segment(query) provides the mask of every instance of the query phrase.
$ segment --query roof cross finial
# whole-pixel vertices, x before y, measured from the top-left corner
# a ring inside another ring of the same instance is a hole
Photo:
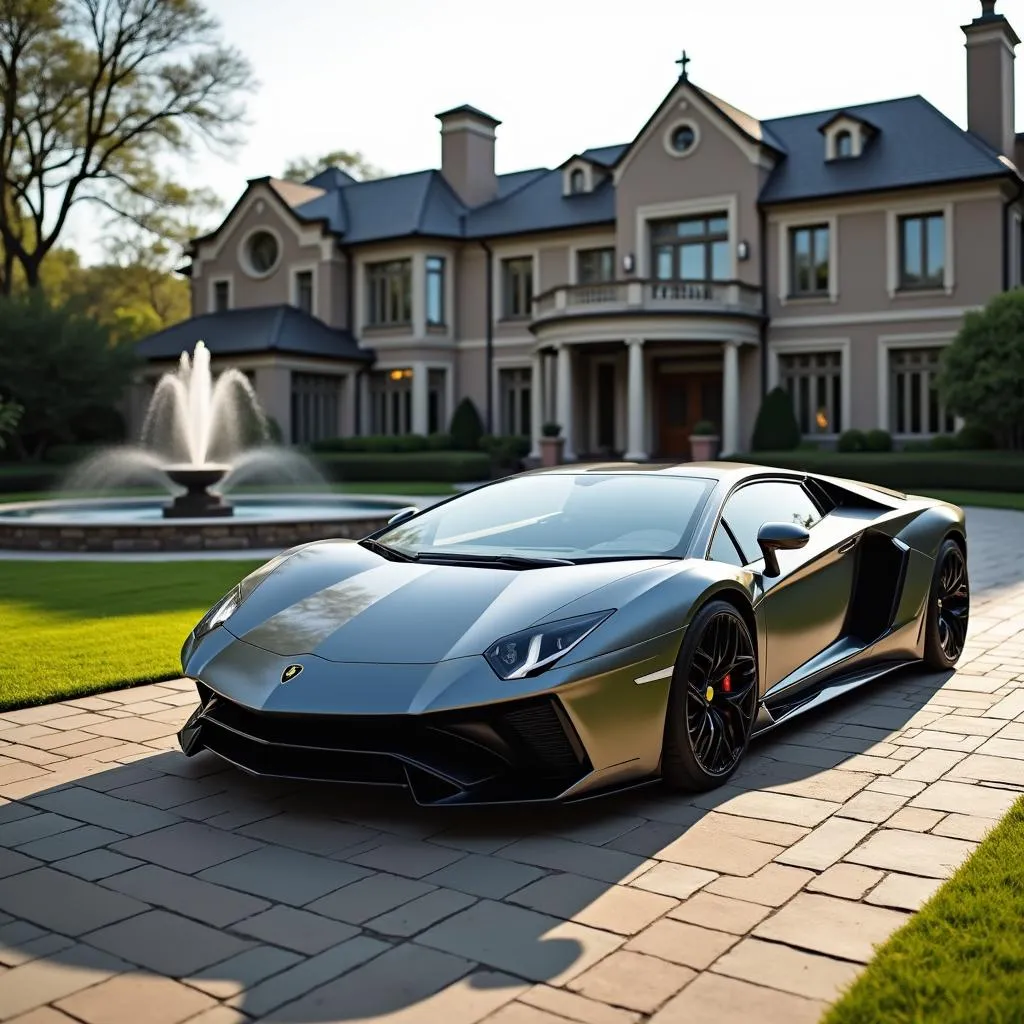
[[[681,58],[674,62],[680,66],[680,73],[679,78],[682,80],[687,80],[688,78],[687,66],[691,60],[688,56],[685,50],[682,53]]]

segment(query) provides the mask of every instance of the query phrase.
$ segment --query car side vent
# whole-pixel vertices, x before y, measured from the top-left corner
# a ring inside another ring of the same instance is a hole
[[[543,766],[558,775],[564,774],[571,775],[578,773],[584,759],[578,738],[573,735],[571,740],[567,732],[573,726],[558,713],[553,700],[545,699],[536,703],[526,704],[505,712],[503,716],[505,724],[510,728],[522,745],[528,748]]]

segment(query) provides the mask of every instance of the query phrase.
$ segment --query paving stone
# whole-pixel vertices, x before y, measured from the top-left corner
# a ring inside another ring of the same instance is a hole
[[[773,863],[767,865],[747,878],[721,877],[707,886],[707,892],[772,907],[780,906],[788,900],[806,884],[813,876],[813,872],[804,869]]]
[[[19,847],[19,852],[46,861],[61,860],[100,847],[125,837],[122,833],[92,825],[85,825],[32,841]]]
[[[178,977],[193,973],[236,954],[250,944],[226,933],[163,910],[153,910],[130,919],[89,933],[85,940],[91,945],[136,964],[167,975]]]
[[[497,857],[477,854],[470,854],[456,862],[424,877],[423,882],[456,890],[476,896],[496,899],[500,899],[544,876],[543,870]]]
[[[622,938],[607,933],[525,909],[491,901],[480,902],[433,927],[417,937],[417,943],[470,959],[530,980],[562,984],[579,974],[621,945]]]
[[[830,867],[820,875],[808,882],[805,888],[809,891],[854,900],[862,899],[864,894],[882,879],[884,873],[877,869],[841,862]]]
[[[216,865],[200,873],[200,878],[274,901],[296,906],[304,905],[368,875],[368,870],[348,864],[295,851],[272,847],[264,847],[228,862]]]
[[[1001,728],[1002,722],[991,720],[1002,716],[988,714],[984,717],[970,717],[963,714],[946,714],[929,725],[931,730],[964,735],[971,735],[988,737],[993,735]]]
[[[884,821],[901,808],[906,801],[907,797],[881,793],[864,789],[841,807],[837,814],[841,817],[876,823]]]
[[[296,953],[272,946],[265,945],[254,947],[182,979],[186,983],[219,1000],[230,999],[259,983],[301,962],[304,958]]]
[[[838,803],[765,791],[740,791],[732,787],[724,787],[703,795],[694,800],[695,805],[715,810],[722,813],[803,826],[815,826],[828,817],[840,807]]]
[[[910,911],[917,911],[935,893],[942,883],[942,879],[925,878],[896,873],[887,875],[878,886],[867,895],[866,902],[880,906]]]
[[[747,937],[714,963],[712,970],[717,973],[813,999],[833,1002],[854,981],[861,969],[856,964],[798,950],[776,943]]]
[[[0,878],[5,878],[28,870],[39,865],[39,861],[27,856],[22,853],[6,849],[0,847]]]
[[[868,785],[867,789],[872,792],[887,793],[909,797],[921,792],[925,787],[925,782],[903,779],[898,779],[883,777],[875,780]]]
[[[1024,760],[975,753],[967,756],[948,772],[946,777],[948,781],[967,780],[985,783],[1000,783],[1024,787]]]
[[[675,862],[732,875],[750,876],[782,852],[781,847],[733,836],[719,834],[698,825],[665,848],[658,855],[659,860]]]
[[[678,899],[685,899],[720,876],[715,872],[670,862],[660,862],[632,880],[629,886]]]
[[[215,795],[224,791],[227,787],[227,782],[220,776],[215,776],[209,779],[194,779],[182,778],[172,775],[162,775],[153,778],[128,784],[109,790],[110,795],[122,799],[131,800],[162,809],[170,809],[206,796]]]
[[[89,881],[96,881],[138,866],[143,862],[105,849],[95,849],[64,860],[57,861],[51,866],[61,871]]]
[[[976,749],[985,742],[985,737],[976,735],[962,735],[949,732],[930,729],[924,729],[909,737],[903,737],[897,738],[896,742],[904,746],[928,749],[971,752]]]
[[[539,880],[509,897],[509,901],[566,919],[625,935],[636,934],[677,905],[676,899],[630,886],[611,885],[571,874],[554,874]]]
[[[80,823],[72,818],[52,813],[43,813],[17,819],[0,825],[0,847],[10,848],[26,844],[30,842],[77,828]]]
[[[829,819],[796,844],[776,857],[777,862],[791,866],[823,870],[839,860],[868,834],[874,827],[872,823],[837,817]]]
[[[260,1018],[345,973],[389,949],[389,944],[374,938],[357,936],[319,954],[305,959],[291,967],[270,977],[242,993],[231,998],[228,1004],[244,1010],[251,1017]],[[310,1015],[303,1018],[300,1011],[292,1015],[304,1024],[311,1021]],[[275,1021],[283,1021],[283,1010],[274,1016]]]
[[[804,773],[796,777],[774,783],[769,786],[772,791],[840,803],[844,802],[871,783],[875,776],[869,773],[847,770],[829,770],[808,775]]]
[[[564,1024],[564,1018],[555,1015],[537,1007],[516,1001],[502,1007],[488,1018],[485,1024]]]
[[[82,786],[73,786],[66,789],[33,797],[28,801],[35,805],[75,819],[130,835],[139,835],[173,824],[177,819],[169,813],[134,802],[118,799]]]
[[[80,1024],[72,1018],[58,1010],[44,1006],[10,1019],[9,1024]]]
[[[35,815],[40,813],[37,809],[16,801],[5,801],[0,798],[0,824],[4,824]]]
[[[50,958],[75,945],[74,940],[51,932],[42,932],[36,936],[18,941],[5,937],[0,940],[0,964],[13,968],[41,957]],[[34,926],[28,926],[39,932]],[[7,926],[2,931],[7,933]]]
[[[720,955],[738,941],[738,936],[675,920],[663,919],[653,924],[643,932],[631,939],[626,946],[627,950],[644,953],[697,970],[704,970]]]
[[[691,807],[692,817],[688,824],[684,826],[677,822],[670,822],[651,820],[617,838],[607,845],[604,849],[619,851],[645,858],[656,857],[690,827],[694,826],[702,818],[702,812]],[[736,821],[745,821],[737,817]]]
[[[886,821],[886,827],[911,831],[926,832],[931,830],[945,816],[945,812],[924,809],[919,807],[906,807],[899,811]]]
[[[905,922],[907,916],[895,911],[816,894],[800,893],[789,903],[754,929],[754,937],[785,943],[796,948],[863,963],[870,959],[876,947]]]
[[[338,1020],[400,1020],[409,1024],[431,1024],[440,1020],[450,1024],[470,1024],[487,1016],[526,990],[526,985],[506,975],[483,971],[470,975],[473,962],[448,954],[407,944],[392,949],[336,980],[313,991],[293,1004],[284,1006],[273,1015],[273,1020],[281,1023]]]
[[[461,852],[423,842],[407,841],[392,841],[383,843],[365,852],[346,859],[352,863],[377,870],[418,879],[453,863],[463,856]]]
[[[4,972],[0,986],[0,1017],[5,1020],[99,983],[113,975],[128,969],[129,965],[101,951],[80,944],[62,952],[61,956],[54,960],[36,960]]]
[[[960,814],[948,814],[931,830],[933,834],[976,842],[982,841],[992,829],[998,825],[998,819]]]
[[[140,972],[130,972],[107,980],[94,987],[80,991],[61,1000],[56,1006],[87,1024],[141,1024],[177,1024],[215,1005],[210,997],[169,978],[163,978]]]
[[[167,827],[117,843],[112,848],[117,852],[144,860],[184,874],[192,874],[260,849],[264,845],[255,840],[213,828],[207,825],[188,821],[180,821]]]
[[[861,846],[847,855],[846,859],[850,862],[883,869],[934,878],[949,878],[955,870],[974,850],[977,844],[945,837],[893,829],[883,829],[872,836]]]
[[[359,924],[430,892],[435,887],[419,881],[379,872],[362,878],[334,891],[329,895],[308,904],[308,910],[341,921]]]
[[[391,937],[410,937],[470,906],[476,902],[476,898],[454,890],[436,889],[367,922],[366,926],[369,930]]]
[[[691,969],[638,953],[620,949],[569,982],[570,988],[594,1000],[630,1008],[645,1013],[652,1013],[696,976]]]
[[[146,864],[108,878],[103,882],[105,886],[153,905],[160,906],[211,925],[222,928],[261,912],[269,906],[264,900],[157,866]]]
[[[497,851],[496,856],[548,869],[570,872],[612,883],[625,883],[651,865],[645,858],[611,849],[602,848],[555,837],[545,836],[521,839]]]
[[[769,913],[769,908],[760,905],[707,892],[699,892],[668,913],[669,918],[715,930],[737,935],[744,935]]]
[[[319,953],[358,934],[358,928],[303,910],[282,906],[276,906],[233,924],[233,932],[307,954]]]
[[[0,880],[0,908],[16,917],[24,919],[65,935],[78,936],[95,929],[132,916],[148,909],[144,903],[47,867],[42,867]]]
[[[1015,691],[1006,696],[989,708],[986,712],[986,718],[1001,720],[1015,719],[1024,712],[1024,687],[1018,687]]]
[[[960,752],[937,750],[923,750],[918,756],[903,765],[893,776],[897,779],[926,782],[934,782],[944,775],[959,762],[970,756]]]
[[[650,1019],[650,1024],[750,1024],[755,1021],[759,1024],[818,1024],[827,1003],[769,989],[709,972],[694,980]]]
[[[637,1013],[606,1005],[565,990],[545,985],[535,985],[519,997],[519,1002],[553,1015],[556,1021],[565,1020],[576,1021],[582,1024],[634,1024],[640,1018]]]
[[[330,855],[350,848],[369,839],[375,838],[379,833],[355,824],[327,819],[318,819],[291,813],[280,813],[239,828],[240,833],[262,841],[321,855]]]
[[[596,846],[604,846],[626,833],[645,823],[645,819],[631,814],[616,814],[594,810],[590,808],[577,806],[573,808],[567,808],[571,817],[567,821],[565,816],[559,815],[554,826],[549,830],[551,834],[571,840]]]

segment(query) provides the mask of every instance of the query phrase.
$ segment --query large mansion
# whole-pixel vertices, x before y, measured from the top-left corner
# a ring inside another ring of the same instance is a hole
[[[362,182],[332,168],[303,183],[254,178],[222,224],[190,247],[193,318],[140,342],[150,379],[202,338],[217,365],[247,370],[265,407],[293,443],[341,435],[445,432],[456,404],[469,395],[491,433],[531,435],[536,451],[542,424],[561,424],[567,459],[612,455],[635,459],[688,456],[690,430],[702,419],[716,424],[725,454],[745,449],[763,393],[780,383],[789,389],[804,434],[827,443],[845,429],[882,427],[901,439],[949,431],[954,426],[931,384],[939,353],[957,332],[965,312],[1021,282],[1024,145],[1014,126],[1014,51],[1019,39],[993,0],[982,0],[980,16],[965,26],[969,123],[964,131],[919,96],[761,121],[703,90],[683,72],[633,140],[572,154],[561,166],[495,174],[496,119],[468,105],[440,113],[441,168]]]

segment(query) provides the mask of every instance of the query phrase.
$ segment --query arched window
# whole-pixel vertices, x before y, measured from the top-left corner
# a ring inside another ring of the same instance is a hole
[[[570,177],[570,189],[571,193],[575,194],[584,192],[585,188],[585,177],[583,169],[577,168],[572,171]]]
[[[847,158],[853,156],[853,138],[851,132],[847,130],[841,130],[835,136],[834,145],[836,158]]]

